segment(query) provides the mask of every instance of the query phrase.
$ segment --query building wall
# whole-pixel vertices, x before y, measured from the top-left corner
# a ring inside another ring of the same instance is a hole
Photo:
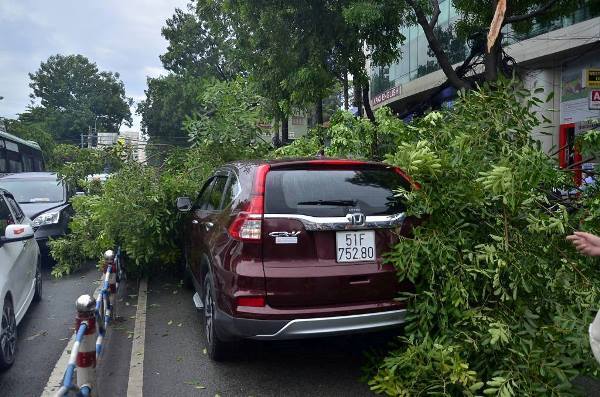
[[[581,84],[582,71],[591,67],[600,67],[600,17],[591,18],[589,13],[580,12],[571,18],[565,18],[553,26],[546,27],[546,31],[533,37],[524,38],[506,46],[505,50],[517,62],[526,87],[531,88],[541,88],[545,91],[538,96],[544,100],[551,92],[555,92],[552,101],[535,109],[542,120],[542,115],[551,121],[550,125],[546,124],[533,132],[532,136],[540,141],[544,150],[549,153],[555,152],[559,141],[559,125],[567,123],[577,123],[590,118],[600,118],[600,111],[588,109],[588,91]],[[430,97],[432,90],[447,80],[441,69],[413,78],[410,73],[394,79],[394,86],[381,93],[372,93],[371,102],[373,108],[389,105],[396,109],[407,109],[412,105]],[[404,59],[399,62],[411,65],[412,51],[409,47],[408,61]],[[394,76],[394,65],[388,75]],[[417,60],[420,53],[417,49]],[[457,62],[455,67],[461,63]]]
[[[439,70],[436,58],[429,54],[427,41],[420,26],[416,25],[409,28],[403,28],[402,32],[406,38],[404,43],[400,47],[402,58],[388,66],[382,67],[367,65],[371,76],[371,98],[394,87],[404,85]],[[511,46],[517,43],[523,43],[534,37],[535,46],[526,45],[528,53],[522,54],[524,58],[536,58],[544,54],[546,46],[550,44],[561,44],[569,45],[570,37],[577,38],[584,38],[590,35],[589,20],[599,16],[597,11],[592,10],[589,6],[584,6],[572,14],[543,25],[534,25],[526,35],[516,33],[506,26],[503,31],[506,37],[504,44],[518,50],[520,46]],[[454,25],[460,19],[450,0],[441,0],[439,4],[441,13],[438,19],[438,36],[452,63],[458,65],[465,59],[468,53],[466,43],[462,42],[456,38]],[[578,24],[579,28],[570,30],[571,36],[546,34]],[[599,35],[600,25],[596,22],[591,32]],[[551,35],[557,43],[550,43]]]

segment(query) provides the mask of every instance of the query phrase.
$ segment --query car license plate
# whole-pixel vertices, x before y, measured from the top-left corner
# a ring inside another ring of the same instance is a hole
[[[375,261],[375,232],[372,230],[365,230],[363,231],[344,231],[336,232],[336,256],[337,262],[350,262]]]

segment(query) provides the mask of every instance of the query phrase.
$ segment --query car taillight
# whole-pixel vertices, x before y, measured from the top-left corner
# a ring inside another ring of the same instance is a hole
[[[240,213],[234,220],[231,224],[229,228],[229,233],[231,237],[238,240],[247,241],[260,241],[261,237],[262,228],[262,220],[249,218],[253,214],[244,213]]]
[[[258,167],[255,178],[250,201],[245,209],[238,214],[231,224],[228,231],[231,237],[237,240],[249,242],[260,242],[262,233],[262,219],[264,211],[264,201],[265,179],[270,167],[266,164]]]
[[[265,297],[263,296],[243,296],[241,297],[237,297],[236,300],[237,306],[256,307],[264,307],[266,303],[265,302]]]

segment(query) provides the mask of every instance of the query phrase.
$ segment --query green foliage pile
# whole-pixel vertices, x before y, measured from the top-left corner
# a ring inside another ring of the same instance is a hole
[[[88,175],[109,172],[116,172],[122,165],[126,149],[118,145],[117,146],[99,149],[80,148],[76,146],[68,144],[58,144],[53,147],[48,164],[48,168],[56,173],[71,186],[81,188],[87,187],[85,179]]]
[[[530,137],[531,130],[538,126],[536,114],[531,109],[543,101],[511,82],[501,82],[492,89],[488,87],[462,95],[452,111],[433,112],[409,125],[388,118],[379,128],[394,131],[397,141],[396,151],[387,155],[387,161],[404,169],[421,185],[420,189],[398,192],[407,202],[409,215],[425,219],[412,238],[403,238],[386,259],[396,266],[399,279],[409,279],[416,285],[416,292],[403,297],[408,305],[405,332],[395,347],[376,367],[369,383],[373,391],[395,396],[440,395],[482,395],[513,396],[568,395],[575,393],[571,380],[579,374],[592,371],[595,367],[589,348],[587,331],[600,297],[599,279],[600,271],[596,262],[580,257],[565,240],[566,234],[580,228],[600,232],[600,213],[596,194],[591,191],[580,197],[581,202],[562,203],[553,193],[571,186],[572,174],[558,169],[554,160],[547,156]],[[585,217],[572,207],[586,207]]]
[[[109,177],[102,187],[91,194],[73,198],[72,202],[75,210],[75,215],[70,224],[70,232],[67,236],[50,242],[51,252],[57,263],[53,270],[53,275],[60,276],[71,272],[87,260],[99,259],[104,251],[119,245],[128,256],[127,271],[133,276],[147,273],[152,270],[166,271],[181,260],[179,247],[181,215],[174,206],[176,198],[182,196],[194,196],[209,173],[217,164],[207,160],[207,152],[201,153],[200,148],[189,151],[177,150],[172,152],[161,169],[132,162],[124,164],[120,170]],[[200,157],[203,161],[197,162]]]

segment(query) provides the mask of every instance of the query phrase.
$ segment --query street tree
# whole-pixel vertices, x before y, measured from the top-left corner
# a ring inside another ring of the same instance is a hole
[[[99,71],[97,65],[81,55],[58,55],[50,56],[47,61],[41,63],[40,67],[36,72],[28,74],[31,80],[30,86],[34,92],[30,95],[34,101],[39,99],[39,105],[31,107],[23,117],[31,121],[44,122],[48,130],[56,139],[71,142],[78,140],[81,133],[87,132],[89,128],[93,126],[98,130],[117,132],[122,124],[131,125],[132,120],[130,109],[132,99],[126,97],[124,85],[118,73]]]
[[[242,72],[240,64],[236,56],[236,43],[233,29],[228,14],[224,13],[219,3],[211,0],[197,0],[189,3],[186,10],[176,9],[174,15],[166,21],[166,25],[162,29],[162,35],[169,43],[165,54],[159,56],[165,69],[181,75],[186,74],[198,77],[212,77],[222,80],[230,80]]]
[[[182,75],[171,74],[155,78],[147,78],[147,84],[148,88],[145,90],[146,98],[137,105],[136,113],[142,117],[141,125],[142,131],[148,135],[152,144],[169,144],[179,146],[188,146],[188,140],[183,129],[183,124],[185,117],[191,115],[199,105],[198,98],[203,91],[203,79],[189,75]]]
[[[390,62],[399,55],[398,44],[404,40],[398,29],[402,21],[400,11],[395,1],[385,0],[373,7],[369,2],[352,0],[344,1],[282,1],[264,0],[258,1],[228,0],[226,9],[237,17],[240,37],[245,35],[251,38],[241,46],[254,55],[259,54],[273,73],[267,75],[286,76],[280,80],[275,78],[274,82],[286,88],[292,103],[312,102],[317,104],[317,123],[322,121],[322,99],[329,95],[337,82],[341,83],[346,99],[348,95],[348,74],[352,75],[356,93],[363,103],[370,119],[374,120],[368,100],[369,84],[365,66],[368,59],[378,62]]]

